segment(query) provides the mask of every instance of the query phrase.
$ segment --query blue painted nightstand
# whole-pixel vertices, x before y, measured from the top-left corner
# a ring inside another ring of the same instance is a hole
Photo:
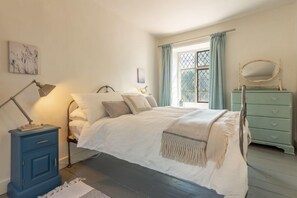
[[[48,125],[44,125],[42,128],[23,132],[17,129],[9,131],[11,134],[11,179],[8,185],[8,196],[11,198],[17,197],[18,198],[23,198],[36,197],[45,193],[46,193],[61,184],[61,178],[59,174],[58,151],[58,135],[59,127]]]

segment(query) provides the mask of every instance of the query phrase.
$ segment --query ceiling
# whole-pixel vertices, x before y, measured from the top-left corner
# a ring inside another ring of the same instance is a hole
[[[239,17],[274,8],[297,1],[295,0],[95,0],[101,7],[117,15],[123,19],[158,37],[162,37],[170,35],[184,32],[204,27]]]

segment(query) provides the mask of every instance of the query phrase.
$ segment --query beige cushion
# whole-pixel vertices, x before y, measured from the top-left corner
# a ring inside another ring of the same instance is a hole
[[[146,96],[146,98],[151,107],[158,107],[158,105],[154,97],[152,96],[154,95],[148,95],[150,96]]]
[[[119,117],[119,116],[127,114],[131,114],[132,113],[130,109],[126,103],[125,101],[103,101],[102,104],[107,112],[111,118]]]
[[[133,114],[137,114],[143,111],[151,110],[152,108],[145,97],[142,95],[122,95],[123,98],[125,102],[126,102]]]

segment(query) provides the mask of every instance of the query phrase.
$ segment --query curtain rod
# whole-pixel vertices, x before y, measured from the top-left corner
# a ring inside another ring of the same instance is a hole
[[[185,42],[198,39],[201,38],[202,38],[212,35],[210,34],[206,34],[208,35],[198,36],[200,37],[195,37],[187,39],[174,42],[160,45],[158,45],[158,47],[162,47],[163,45],[172,44],[182,43]],[[219,33],[224,33],[236,31],[236,29],[234,28],[232,29],[231,29],[224,31],[223,31]]]

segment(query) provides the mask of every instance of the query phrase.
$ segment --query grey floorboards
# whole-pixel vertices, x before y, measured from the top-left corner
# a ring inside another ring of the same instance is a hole
[[[132,164],[123,161],[107,155],[102,154],[99,158],[84,161],[75,165],[70,169],[65,169],[60,172],[69,172],[78,177],[86,177],[90,185],[106,193],[114,198],[137,197],[159,197],[163,198],[170,197],[179,197],[202,198],[221,197],[215,193],[205,188],[200,187],[192,183],[184,181]],[[249,165],[249,187],[248,198],[297,198],[297,156],[284,154],[281,149],[253,144],[249,147],[248,159]]]
[[[284,154],[281,150],[276,148],[252,144],[249,148],[248,156],[249,168],[248,172],[249,174],[249,187],[248,198],[297,198],[297,157],[293,155]]]
[[[183,197],[196,198],[210,198],[221,197],[214,192],[191,183],[133,164],[123,161],[108,155],[103,154],[96,158],[86,160],[75,164],[70,168],[65,168],[60,171],[63,181],[70,181],[75,178],[80,177],[86,178],[85,182],[95,188],[114,198],[179,198]],[[281,150],[271,147],[252,144],[249,148],[248,156],[249,170],[249,187],[248,198],[297,198],[297,156],[284,154]],[[1,195],[0,198],[6,198],[8,195]]]
[[[86,177],[86,183],[95,188],[114,198],[153,197],[168,198],[193,197],[205,197],[212,198],[223,197],[218,195],[213,191],[196,185],[189,182],[186,182],[170,176],[133,164],[120,160],[105,154],[101,154],[98,158],[90,159],[81,162],[73,165],[71,168],[66,168],[61,171],[63,179],[68,181],[76,177]]]

